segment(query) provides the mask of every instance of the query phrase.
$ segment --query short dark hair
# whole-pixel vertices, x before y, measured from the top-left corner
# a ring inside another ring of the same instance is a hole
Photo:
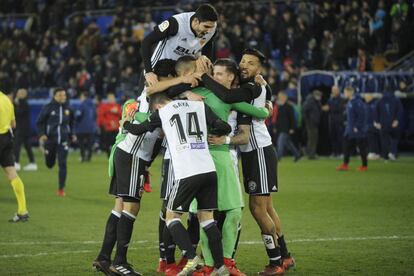
[[[252,55],[257,57],[258,58],[261,65],[265,65],[266,63],[266,57],[262,52],[255,48],[248,48],[243,51],[243,55],[247,54],[248,55]]]
[[[54,89],[53,92],[53,96],[55,96],[58,92],[62,91],[66,92],[66,90],[62,87],[58,87]]]
[[[153,110],[155,105],[158,104],[163,104],[172,100],[164,93],[156,93],[150,96],[149,97],[149,104],[152,110]]]
[[[210,4],[201,4],[195,12],[194,16],[201,22],[212,21],[218,21],[218,14],[215,8]]]
[[[175,76],[176,74],[175,68],[176,62],[176,61],[171,59],[160,59],[155,65],[153,71],[154,69],[154,73],[158,76],[165,77],[170,76],[168,75]]]

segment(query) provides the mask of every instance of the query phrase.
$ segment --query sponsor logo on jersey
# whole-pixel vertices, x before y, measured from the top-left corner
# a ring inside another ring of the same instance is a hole
[[[159,23],[158,27],[161,32],[164,32],[169,26],[169,22],[170,21],[167,20],[163,21],[160,25]]]
[[[185,144],[181,145],[177,145],[176,148],[177,152],[180,152],[190,149],[190,146],[188,144]]]
[[[181,56],[188,55],[192,55],[194,56],[199,51],[195,50],[191,50],[181,46],[177,46],[175,50],[174,49],[174,53],[176,53],[176,54]]]
[[[191,149],[205,149],[206,147],[205,148],[205,143],[190,143]]]

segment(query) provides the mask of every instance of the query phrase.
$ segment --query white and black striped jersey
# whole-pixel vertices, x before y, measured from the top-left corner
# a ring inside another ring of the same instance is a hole
[[[207,42],[212,39],[216,31],[216,27],[211,31],[201,38],[196,37],[191,28],[191,17],[196,13],[192,12],[185,13],[182,13],[172,16],[178,23],[178,32],[173,36],[166,37],[158,43],[151,57],[151,67],[153,68],[157,61],[163,59],[167,59],[178,60],[180,57],[188,55],[195,57],[200,56],[202,49]],[[172,20],[167,20],[158,25],[159,30],[162,32],[167,32]]]
[[[147,113],[151,112],[150,111],[149,104],[147,96],[147,87],[145,86],[140,95],[141,96],[138,96],[137,100],[139,104],[138,108],[138,112]]]
[[[264,120],[259,120],[253,119],[251,125],[250,130],[250,134],[249,143],[245,145],[240,145],[240,152],[249,152],[259,148],[263,148],[272,144],[272,141]],[[251,104],[257,107],[265,107],[266,101],[266,96],[267,92],[265,86],[261,86],[262,90],[260,95],[251,102]]]

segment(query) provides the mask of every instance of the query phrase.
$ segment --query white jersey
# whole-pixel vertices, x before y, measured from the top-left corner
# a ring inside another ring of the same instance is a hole
[[[240,152],[249,152],[257,149],[266,147],[272,145],[272,141],[264,120],[259,120],[253,119],[250,128],[250,136],[248,144],[244,145],[240,145]],[[253,105],[257,107],[265,107],[266,101],[266,90],[265,86],[262,86],[262,91],[259,97],[255,98],[251,103]]]
[[[196,37],[193,32],[191,28],[191,17],[196,13],[192,12],[188,12],[186,13],[182,13],[172,16],[177,20],[178,24],[178,31],[176,35],[166,38],[158,43],[152,55],[151,60],[151,66],[154,67],[158,60],[167,59],[178,60],[180,57],[188,55],[195,57],[200,57],[203,46],[213,37],[216,30],[216,26],[208,33],[204,37],[200,38]],[[169,25],[168,20],[161,23],[158,27],[163,32]]]
[[[143,91],[142,91],[140,96],[137,99],[137,100],[139,104],[138,108],[138,112],[146,113],[150,112],[149,103],[147,97],[147,87],[144,87]]]
[[[200,102],[178,100],[170,102],[159,110],[159,114],[164,132],[166,137],[171,158],[174,170],[174,179],[177,180],[196,175],[215,171],[214,163],[208,148],[207,137],[207,127],[204,103]]]

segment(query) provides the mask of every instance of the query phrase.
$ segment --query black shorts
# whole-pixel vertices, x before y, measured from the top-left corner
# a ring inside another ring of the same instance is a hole
[[[109,191],[110,194],[120,197],[126,202],[139,202],[143,191],[144,177],[145,167],[147,166],[148,162],[130,154],[116,147],[114,154],[114,174],[111,180]]]
[[[244,181],[245,192],[251,195],[259,195],[268,194],[278,191],[277,170],[277,161],[276,152],[273,146],[271,145],[266,147],[257,149],[250,152],[242,152],[241,154],[243,175]]]
[[[11,132],[6,132],[8,133],[0,134],[0,166],[5,168],[6,167],[14,166],[14,162],[13,143],[13,138]]]
[[[161,181],[160,198],[164,200],[167,200],[170,193],[173,187],[174,183],[174,174],[173,170],[172,163],[169,159],[163,159],[161,177]]]
[[[173,188],[169,196],[167,205],[167,209],[177,212],[188,212],[190,205],[194,198],[197,199],[198,205],[198,210],[216,210],[218,205],[217,204],[217,176],[216,172],[210,172],[208,173],[200,174],[189,177],[184,179],[176,180]]]

